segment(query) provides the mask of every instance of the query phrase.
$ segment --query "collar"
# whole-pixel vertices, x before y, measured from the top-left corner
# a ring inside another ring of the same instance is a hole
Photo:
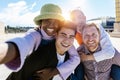
[[[43,38],[43,39],[47,40],[45,39],[50,40],[54,39],[54,37],[48,36],[45,31],[41,28],[40,30]]]
[[[93,53],[97,52],[101,50],[100,44],[98,47],[95,51],[91,53],[83,43],[78,49],[78,51],[84,52],[86,54],[90,55],[91,54],[95,54]]]

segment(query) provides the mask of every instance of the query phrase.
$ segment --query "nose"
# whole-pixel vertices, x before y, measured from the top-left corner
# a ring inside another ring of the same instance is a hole
[[[93,37],[91,36],[89,36],[89,41],[92,41],[93,39]]]
[[[64,39],[64,42],[67,44],[71,45],[73,42],[75,40],[68,37]]]
[[[49,27],[52,28],[54,28],[54,24],[53,23],[49,23]]]

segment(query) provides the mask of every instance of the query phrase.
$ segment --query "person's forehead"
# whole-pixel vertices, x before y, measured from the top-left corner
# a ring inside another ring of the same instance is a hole
[[[79,11],[74,12],[72,15],[71,13],[71,18],[74,18],[72,19],[77,18],[79,19],[80,18],[81,19],[85,19],[85,17],[83,13]]]
[[[84,32],[86,33],[89,32],[93,33],[91,32],[98,32],[98,31],[95,26],[92,26],[84,28]]]
[[[76,31],[70,28],[62,27],[60,31],[58,32],[62,32],[67,33],[67,32],[72,33]]]
[[[71,14],[75,14],[84,15],[82,11],[78,10],[76,10]]]

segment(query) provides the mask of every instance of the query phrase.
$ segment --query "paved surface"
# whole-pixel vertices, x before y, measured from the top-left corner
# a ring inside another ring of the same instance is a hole
[[[111,41],[114,47],[120,52],[120,38],[111,37]]]
[[[11,70],[10,70],[3,65],[0,65],[0,80],[5,80],[7,76],[11,73]],[[111,40],[114,47],[117,48],[120,53],[120,38],[112,37],[111,36]],[[2,41],[7,40],[5,39],[7,38],[12,38],[10,37],[20,36],[24,34],[10,34],[8,35],[0,36],[0,37],[4,37],[0,39]],[[4,39],[5,40],[3,40],[3,39]]]

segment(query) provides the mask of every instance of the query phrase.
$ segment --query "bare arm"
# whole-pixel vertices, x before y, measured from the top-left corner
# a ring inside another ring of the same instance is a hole
[[[91,60],[95,60],[94,56],[91,54],[92,55],[87,55],[83,52],[79,52],[79,55],[82,62]]]
[[[13,43],[1,43],[0,46],[0,64],[3,64],[15,59],[18,55],[19,57],[17,50],[17,49]]]
[[[34,48],[36,50],[39,45],[41,41],[41,37],[39,33],[35,30],[29,30],[24,36],[20,37],[13,38],[6,41],[8,43],[5,43],[1,46],[5,47],[2,49],[6,50],[6,51],[6,53],[4,53],[5,51],[1,50],[4,52],[2,52],[0,50],[0,53],[2,53],[5,55],[11,56],[10,60],[9,58],[8,60],[6,57],[7,61],[5,59],[3,60],[7,62],[3,62],[6,63],[5,66],[10,69],[16,72],[17,71],[21,69],[24,63],[26,56],[30,55],[32,52]],[[9,44],[9,48],[8,46]],[[7,52],[9,53],[7,54]]]

